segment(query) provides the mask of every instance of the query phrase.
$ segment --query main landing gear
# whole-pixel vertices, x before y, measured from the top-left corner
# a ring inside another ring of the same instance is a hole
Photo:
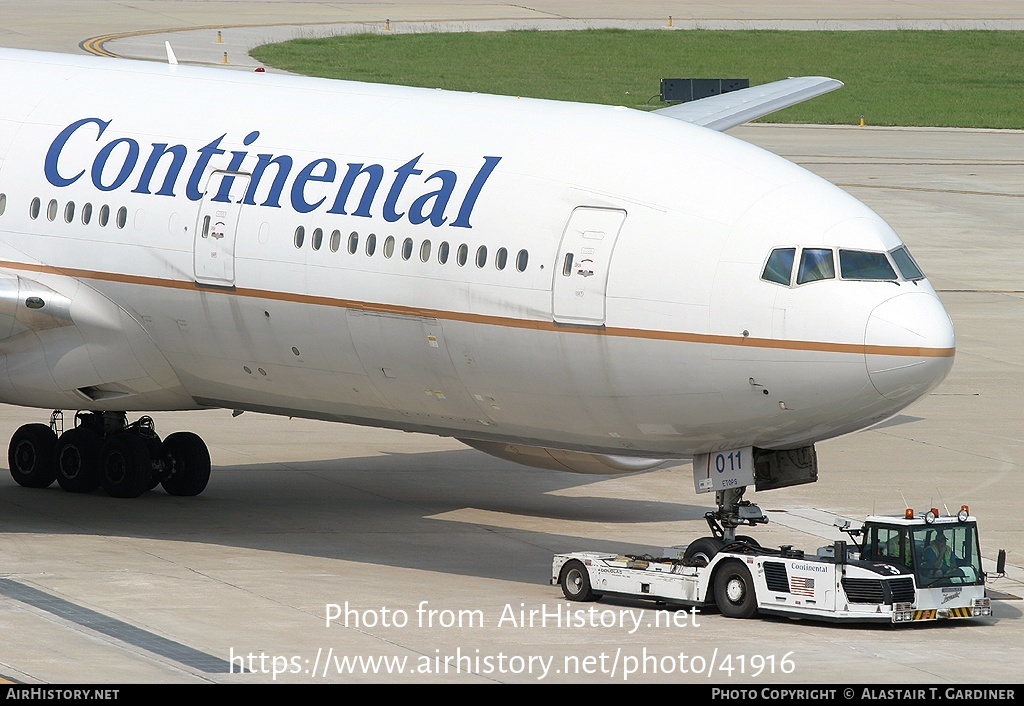
[[[63,412],[54,411],[50,424],[26,424],[16,431],[9,445],[9,465],[14,481],[25,487],[46,488],[55,481],[67,492],[88,493],[101,486],[112,497],[135,498],[160,484],[169,495],[196,496],[204,490],[209,480],[211,465],[208,449],[200,437],[190,432],[175,432],[162,441],[156,433],[152,419],[146,415],[129,425],[123,412],[78,412],[75,416],[75,426],[58,435],[56,430],[63,427]]]

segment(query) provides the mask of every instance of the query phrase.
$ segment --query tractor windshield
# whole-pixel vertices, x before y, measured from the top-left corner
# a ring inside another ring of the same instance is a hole
[[[983,580],[976,524],[970,523],[921,525],[914,526],[898,525],[872,525],[866,535],[861,557],[870,561],[881,561],[900,568],[904,571],[914,573],[918,588],[971,585],[982,584]]]
[[[919,588],[942,586],[975,585],[983,583],[980,554],[976,526],[973,522],[954,524],[937,524],[911,528],[916,579]]]

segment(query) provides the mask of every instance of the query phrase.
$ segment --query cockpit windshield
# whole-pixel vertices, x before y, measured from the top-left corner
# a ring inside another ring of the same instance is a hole
[[[906,246],[901,246],[890,253],[900,272],[905,279],[913,281],[924,278],[924,274],[917,265]]]
[[[833,253],[831,249],[803,249],[797,279],[797,284],[801,284],[822,279],[830,279],[835,277],[835,270],[833,262]]]
[[[897,276],[885,253],[876,252],[839,249],[839,255],[841,276],[845,279],[876,280],[896,280]]]
[[[780,248],[772,251],[766,264],[763,272],[762,277],[767,280],[788,286],[790,283],[796,248]]]
[[[838,278],[844,280],[870,281],[879,282],[917,281],[925,277],[905,246],[901,246],[891,251],[887,252],[833,248],[804,248],[790,247],[776,248],[769,253],[761,274],[761,279],[788,287],[837,278],[836,261],[837,257],[839,266]],[[793,272],[796,268],[795,282],[793,282]]]

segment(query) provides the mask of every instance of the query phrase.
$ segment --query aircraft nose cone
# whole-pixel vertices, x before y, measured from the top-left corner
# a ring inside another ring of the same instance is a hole
[[[898,295],[876,307],[869,316],[865,332],[865,360],[869,377],[877,392],[887,399],[908,404],[934,388],[945,378],[952,366],[955,352],[955,337],[951,320],[937,297],[929,292],[912,292]]]

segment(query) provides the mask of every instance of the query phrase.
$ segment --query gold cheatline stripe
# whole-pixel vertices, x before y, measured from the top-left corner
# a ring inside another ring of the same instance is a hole
[[[352,309],[369,312],[433,318],[471,323],[545,331],[555,331],[584,334],[760,348],[839,353],[889,355],[893,356],[938,358],[955,356],[955,348],[930,348],[853,344],[749,337],[610,327],[592,327],[533,320],[341,299],[332,297],[247,288],[222,288],[200,285],[195,282],[90,270],[21,263],[0,260],[0,267],[86,279],[163,288],[203,292]]]

